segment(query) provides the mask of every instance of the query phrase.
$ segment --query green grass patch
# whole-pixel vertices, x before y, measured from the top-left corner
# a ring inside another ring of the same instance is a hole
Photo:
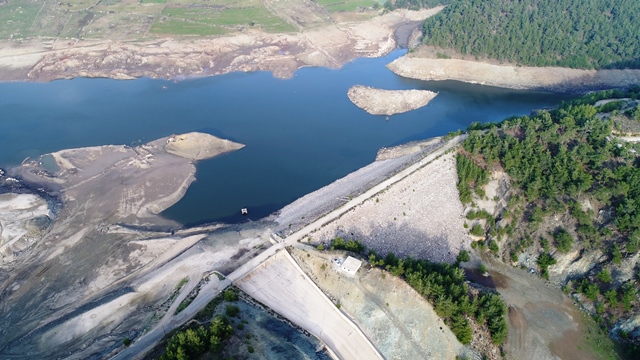
[[[594,320],[585,314],[581,314],[586,328],[583,332],[583,344],[578,345],[578,348],[582,350],[587,350],[591,352],[596,359],[620,359],[619,354],[621,349],[608,335],[607,331],[602,329]]]
[[[342,11],[346,12],[351,11],[355,11],[361,8],[368,8],[373,7],[376,2],[375,0],[317,0],[316,3],[322,6],[331,12],[338,12]]]
[[[141,3],[144,4],[166,4],[167,2],[167,0],[141,0]]]
[[[0,25],[0,38],[11,38],[12,34],[14,38],[23,38],[31,35],[30,29],[41,6],[41,3],[32,3],[15,1],[11,1],[6,5],[2,6],[0,9]]]
[[[150,31],[154,33],[185,35],[218,35],[233,31],[236,26],[258,27],[268,32],[286,32],[296,30],[292,26],[263,7],[229,8],[218,9],[208,8],[169,7],[164,9],[163,13],[164,19],[160,19],[155,21]]]

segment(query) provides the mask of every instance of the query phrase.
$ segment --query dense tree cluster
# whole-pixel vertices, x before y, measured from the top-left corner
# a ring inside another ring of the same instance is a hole
[[[374,253],[370,253],[369,260],[371,264],[383,266],[394,275],[402,277],[420,294],[430,300],[434,306],[436,313],[445,320],[460,342],[467,344],[471,341],[472,331],[468,318],[474,319],[480,325],[486,323],[494,343],[498,345],[502,344],[506,338],[507,331],[506,324],[506,305],[497,293],[483,292],[473,296],[465,282],[464,270],[460,269],[459,264],[435,263],[425,260],[417,260],[410,258],[401,259],[390,253],[384,258],[380,258]],[[461,253],[460,260],[468,260],[468,253]]]
[[[405,8],[413,10],[424,8],[431,8],[440,5],[446,5],[450,4],[453,0],[389,0],[384,4],[385,8],[391,10],[399,8]]]
[[[459,153],[456,158],[457,162],[458,181],[457,186],[460,194],[460,198],[463,203],[470,203],[472,200],[472,195],[474,191],[481,196],[485,196],[482,188],[488,181],[488,171],[475,164],[473,160]]]
[[[353,252],[357,253],[361,253],[365,252],[366,248],[363,244],[358,241],[354,240],[344,240],[343,238],[337,237],[332,242],[331,246],[331,250],[344,250]]]
[[[426,20],[423,29],[425,43],[437,47],[453,49],[462,54],[496,59],[531,66],[556,66],[576,68],[640,68],[640,22],[636,19],[640,11],[640,2],[636,0],[493,0],[455,0],[439,14]],[[413,4],[411,0],[396,2],[396,6],[406,3]]]
[[[592,215],[582,210],[579,198],[591,198],[604,206],[610,205],[615,211],[615,221],[607,227],[619,231],[626,235],[628,248],[636,250],[640,242],[640,169],[637,165],[636,151],[629,143],[618,143],[608,139],[612,124],[611,120],[602,120],[596,116],[597,109],[580,99],[566,104],[550,112],[542,111],[533,116],[515,117],[504,121],[499,128],[494,125],[484,133],[478,130],[472,131],[462,147],[472,156],[479,157],[490,166],[495,163],[505,169],[527,200],[536,205],[531,208],[528,220],[534,224],[540,222],[543,217],[552,213],[561,213],[568,209],[578,223],[576,230],[582,241],[595,242],[601,237],[593,222]],[[461,181],[470,177],[469,173],[483,173],[479,170],[468,171],[475,165],[468,165],[470,161],[466,156],[458,155],[458,173]],[[554,238],[558,250],[565,252],[570,250],[573,240],[567,232],[559,229]],[[460,196],[463,203],[468,201],[467,192],[461,188]],[[615,92],[603,92],[599,97],[621,95]],[[627,95],[638,98],[640,91],[636,89]],[[599,99],[589,95],[593,103]]]
[[[180,360],[197,358],[202,354],[208,351],[215,353],[219,353],[223,347],[223,341],[233,334],[234,330],[227,317],[220,315],[212,319],[210,327],[207,329],[203,326],[193,329],[191,328],[179,331],[171,337],[168,341],[165,352],[160,358],[162,360],[171,360],[175,359]]]

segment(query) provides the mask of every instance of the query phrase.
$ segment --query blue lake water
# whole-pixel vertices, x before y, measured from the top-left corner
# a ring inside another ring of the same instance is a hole
[[[138,144],[168,135],[194,131],[205,132],[245,144],[245,149],[197,164],[197,179],[180,202],[165,212],[165,216],[187,225],[215,221],[242,222],[238,209],[248,207],[252,219],[263,217],[304,195],[321,187],[373,161],[379,148],[440,135],[466,127],[472,122],[498,121],[512,115],[529,114],[531,110],[558,104],[569,96],[541,92],[509,90],[457,82],[429,82],[404,79],[387,70],[385,65],[406,52],[398,50],[383,58],[356,60],[340,69],[306,68],[299,70],[292,79],[276,79],[268,72],[240,73],[176,82],[163,80],[143,79],[124,81],[105,79],[80,79],[56,81],[49,83],[0,83],[0,167],[19,165],[26,156],[32,157],[67,148],[113,144]],[[365,85],[387,89],[425,89],[439,92],[438,96],[423,108],[407,113],[387,117],[370,115],[349,102],[347,91],[352,85]]]

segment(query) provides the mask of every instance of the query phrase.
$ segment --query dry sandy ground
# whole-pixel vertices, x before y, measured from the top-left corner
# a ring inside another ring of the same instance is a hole
[[[395,48],[394,30],[401,26],[421,20],[440,11],[442,7],[417,11],[398,10],[364,21],[333,21],[320,27],[310,27],[293,34],[270,34],[254,30],[246,30],[235,35],[200,39],[162,39],[143,41],[94,40],[40,39],[0,42],[0,81],[28,80],[33,81],[49,81],[55,79],[81,77],[104,77],[118,79],[130,79],[140,77],[175,79],[222,74],[234,71],[272,71],[276,77],[291,77],[298,68],[305,66],[325,66],[335,68],[359,57],[378,57],[386,54]]]
[[[425,90],[386,90],[363,86],[353,86],[348,91],[348,97],[354,104],[369,113],[375,115],[391,115],[406,112],[417,109],[426,105],[438,94],[434,92]]]
[[[10,257],[6,261],[10,261],[13,257],[12,253],[21,251],[42,237],[42,232],[48,227],[53,216],[46,201],[42,198],[33,194],[18,194],[8,193],[6,194],[0,194],[0,264],[5,261],[4,257]]]
[[[471,355],[467,349],[459,343],[455,336],[437,315],[430,304],[404,281],[389,274],[384,274],[380,269],[371,269],[366,265],[357,272],[355,276],[349,276],[331,261],[335,258],[345,259],[345,252],[320,252],[307,246],[300,246],[292,250],[292,256],[317,285],[331,298],[341,304],[341,310],[345,311],[355,321],[387,359],[454,359],[458,356]]]
[[[582,316],[568,297],[555,287],[547,285],[542,279],[523,270],[506,265],[487,258],[483,258],[497,290],[509,307],[508,337],[504,348],[507,358],[514,358],[526,360],[551,359],[594,359],[598,357],[591,352],[588,345],[584,344],[585,328]]]
[[[320,339],[341,359],[360,359],[364,360],[383,359],[378,352],[364,335],[360,329],[356,326],[332,303],[324,295],[300,268],[286,251],[282,250],[254,270],[236,283],[238,287],[253,298],[261,302]]]
[[[423,80],[453,80],[516,89],[535,89],[562,92],[581,92],[609,88],[625,87],[633,84],[637,84],[640,80],[640,70],[583,70],[553,67],[529,67],[493,64],[459,59],[437,59],[428,54],[418,52],[413,54],[409,54],[394,61],[387,67],[399,76]]]
[[[230,141],[226,139],[221,139],[211,135],[203,133],[193,132],[174,136],[168,138],[164,150],[168,153],[192,160],[201,160],[209,158],[229,152],[241,149],[244,145]]]
[[[471,240],[467,231],[463,228],[464,216],[463,207],[459,200],[456,184],[457,178],[454,153],[449,153],[435,160],[389,188],[346,213],[335,221],[327,225],[320,230],[311,234],[312,241],[328,243],[336,237],[359,240],[369,248],[373,249],[383,256],[390,252],[402,257],[410,256],[440,262],[453,262],[461,249],[469,248]]]

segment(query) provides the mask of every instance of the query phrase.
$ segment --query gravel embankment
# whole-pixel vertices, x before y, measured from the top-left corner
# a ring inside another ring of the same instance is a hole
[[[446,154],[358,206],[311,235],[312,241],[328,243],[337,236],[347,239],[357,239],[367,246],[382,255],[392,252],[400,257],[409,256],[439,261],[453,262],[461,249],[469,247],[471,240],[468,233],[463,226],[464,218],[463,207],[459,199],[456,184],[457,178],[454,154]]]
[[[413,153],[390,159],[374,162],[322,188],[300,198],[280,210],[276,216],[275,221],[280,225],[275,229],[283,235],[289,234],[342,205],[354,197],[362,193],[416,162],[423,156],[436,150],[442,146],[441,142],[430,143]]]

